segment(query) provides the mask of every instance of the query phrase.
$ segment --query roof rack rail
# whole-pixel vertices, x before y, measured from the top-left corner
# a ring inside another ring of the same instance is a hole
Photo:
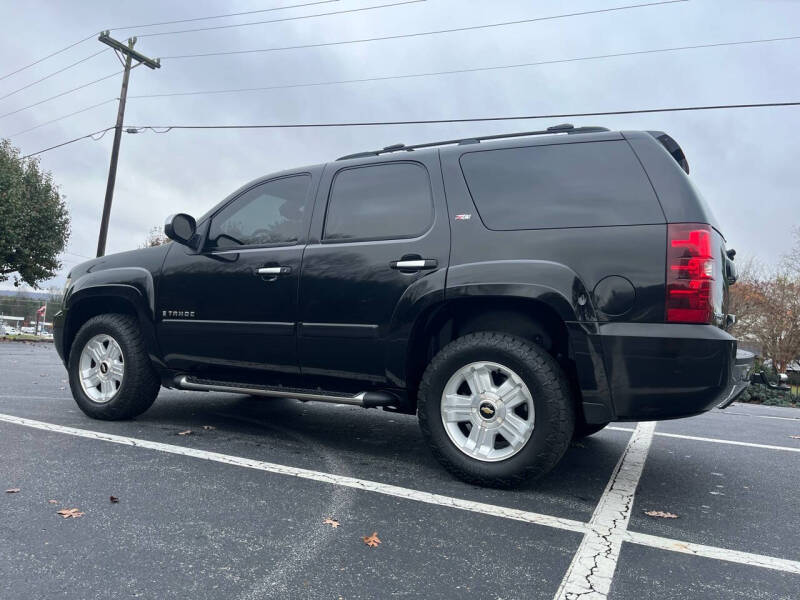
[[[407,145],[400,143],[388,146],[378,150],[361,152],[340,157],[337,161],[376,156],[401,151],[408,151],[446,145],[459,145],[476,144],[483,141],[539,135],[556,134],[562,133],[573,134],[604,132],[610,131],[607,127],[591,126],[576,127],[570,123],[565,123],[549,127],[543,130],[492,135],[460,139],[456,139],[412,145]]]

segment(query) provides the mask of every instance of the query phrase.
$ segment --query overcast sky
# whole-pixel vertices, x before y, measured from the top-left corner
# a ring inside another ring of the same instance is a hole
[[[268,53],[166,60],[158,71],[140,67],[132,72],[125,123],[131,125],[287,123],[459,118],[800,100],[800,40],[715,48],[459,74],[257,92],[136,99],[134,95],[296,84],[475,68],[680,46],[800,35],[800,1],[693,1],[457,33]],[[136,248],[169,213],[188,212],[197,216],[246,181],[277,170],[328,161],[344,154],[390,145],[543,128],[560,120],[326,129],[149,132],[123,136],[107,249],[108,253]],[[791,228],[799,223],[797,184],[800,107],[572,118],[574,125],[600,125],[615,129],[665,130],[682,145],[691,166],[691,175],[711,205],[732,248],[770,263],[789,248]],[[560,2],[526,0],[430,0],[363,12],[201,32],[138,38],[136,49],[151,57],[305,44],[410,33],[531,18],[635,4],[637,0],[575,0]],[[312,0],[197,0],[193,2],[84,0],[75,2],[0,0],[4,32],[0,39],[0,76],[94,32],[109,28],[119,40],[135,34],[272,19],[386,4],[399,0],[345,0],[266,13],[176,25],[112,30],[117,27],[306,3]],[[73,228],[62,273],[95,252],[113,134],[98,141],[85,140],[40,155],[43,167],[52,172],[69,204]],[[0,120],[0,134],[27,153],[115,124],[116,101],[19,135],[13,134],[119,95],[120,75]],[[1,115],[121,69],[114,53],[108,52],[0,101]],[[93,39],[0,82],[0,97],[105,47]]]

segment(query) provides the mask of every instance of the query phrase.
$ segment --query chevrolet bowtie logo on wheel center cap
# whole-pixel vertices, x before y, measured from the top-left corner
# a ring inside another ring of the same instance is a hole
[[[479,405],[479,411],[482,417],[486,419],[490,419],[494,417],[496,413],[496,409],[494,405],[490,402],[484,401]]]

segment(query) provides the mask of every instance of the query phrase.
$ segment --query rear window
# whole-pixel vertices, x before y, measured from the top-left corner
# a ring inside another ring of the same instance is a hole
[[[664,217],[657,199],[643,169],[627,143],[622,141],[611,141],[561,144],[481,151],[464,154],[460,160],[462,171],[481,219],[490,230],[507,230],[663,223]]]

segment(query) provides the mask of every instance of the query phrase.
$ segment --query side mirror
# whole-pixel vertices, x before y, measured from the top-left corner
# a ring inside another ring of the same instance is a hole
[[[196,231],[196,221],[191,215],[180,213],[167,217],[164,227],[165,235],[172,240],[184,245],[190,245]]]

